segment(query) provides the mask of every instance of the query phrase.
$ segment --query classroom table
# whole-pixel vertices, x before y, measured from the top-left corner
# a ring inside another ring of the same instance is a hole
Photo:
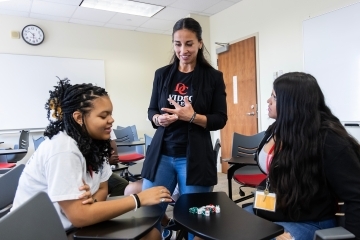
[[[79,229],[70,237],[68,235],[68,239],[89,239],[139,239],[148,233],[155,225],[160,219],[162,215],[162,211],[159,205],[154,205],[152,206],[143,206],[136,210],[138,211],[131,211],[107,221],[106,221]],[[123,197],[123,196],[119,197],[113,197],[108,199],[115,199]]]
[[[228,195],[231,200],[232,198],[232,179],[235,172],[238,169],[245,166],[256,166],[257,164],[255,160],[254,161],[254,156],[251,156],[247,157],[233,157],[227,160],[223,160],[224,162],[228,162],[231,166],[229,168],[227,172],[228,188]],[[253,197],[254,196],[250,195],[249,198]],[[245,198],[241,198],[244,199],[245,201]]]
[[[25,149],[4,149],[0,150],[0,155],[4,155],[15,154],[27,153],[27,150]]]
[[[134,141],[128,142],[122,141],[124,142],[116,141],[115,139],[116,144],[118,147],[121,146],[127,146],[131,147],[132,146],[136,146],[145,145],[145,141]]]
[[[173,217],[177,225],[179,225],[182,229],[177,239],[181,239],[184,232],[184,230],[190,232],[199,237],[205,239],[219,239],[223,240],[246,239],[250,239],[254,240],[259,239],[271,239],[285,232],[282,226],[278,225],[247,212],[237,205],[223,192],[210,192],[206,193],[182,194],[176,202],[174,209]],[[218,205],[220,206],[220,213],[212,213],[208,216],[190,213],[189,210],[192,207],[201,207],[209,204]]]

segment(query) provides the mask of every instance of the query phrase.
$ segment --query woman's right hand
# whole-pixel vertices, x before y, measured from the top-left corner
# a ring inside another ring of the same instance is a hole
[[[144,190],[141,192],[137,194],[139,198],[141,206],[146,206],[158,204],[164,202],[168,202],[168,203],[172,201],[171,196],[171,195],[168,189],[162,186],[156,186],[158,187],[154,187]]]

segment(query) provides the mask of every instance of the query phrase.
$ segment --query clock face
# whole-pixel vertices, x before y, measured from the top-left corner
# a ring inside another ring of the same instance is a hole
[[[41,28],[35,25],[28,25],[24,27],[22,31],[22,37],[25,42],[31,45],[37,45],[41,44],[44,40],[44,34]]]

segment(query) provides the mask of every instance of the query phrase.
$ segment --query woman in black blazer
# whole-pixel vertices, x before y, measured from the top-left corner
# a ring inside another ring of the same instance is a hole
[[[210,132],[221,129],[225,126],[227,119],[226,92],[222,73],[214,69],[204,57],[204,46],[201,35],[202,31],[199,23],[191,18],[185,18],[178,21],[173,28],[173,38],[174,54],[170,65],[161,68],[156,71],[153,86],[152,94],[148,110],[148,117],[156,131],[151,144],[147,151],[142,174],[144,179],[143,190],[153,186],[164,185],[172,192],[178,182],[180,194],[198,192],[209,192],[211,186],[217,184],[216,160],[214,158]],[[163,203],[165,213],[167,204]]]

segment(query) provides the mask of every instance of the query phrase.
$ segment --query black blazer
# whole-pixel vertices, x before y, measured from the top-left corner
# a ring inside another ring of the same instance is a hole
[[[216,161],[214,161],[213,148],[211,140],[210,131],[219,130],[225,126],[227,119],[227,110],[225,86],[222,73],[212,68],[200,66],[197,64],[194,70],[192,79],[193,97],[192,106],[196,112],[207,116],[207,127],[205,128],[195,124],[188,124],[188,144],[186,156],[187,156],[187,178],[186,183],[189,185],[194,185],[211,186],[217,184],[217,176]],[[141,176],[151,181],[154,180],[158,163],[160,158],[162,144],[165,128],[156,126],[152,121],[152,117],[156,114],[162,114],[161,108],[167,105],[170,88],[174,73],[178,70],[178,63],[174,63],[159,69],[155,72],[152,94],[148,110],[148,117],[156,131],[150,146],[147,151]]]

